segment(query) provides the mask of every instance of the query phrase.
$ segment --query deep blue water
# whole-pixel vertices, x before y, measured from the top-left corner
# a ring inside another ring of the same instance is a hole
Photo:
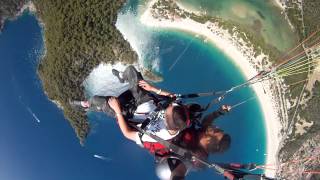
[[[125,144],[120,135],[116,136],[117,129],[114,127],[103,127],[104,131],[110,131],[110,137],[103,136],[103,142],[108,142],[107,139],[112,137],[119,146],[114,146],[112,141],[104,148],[98,150],[102,154],[109,151],[115,152],[110,163],[93,157],[94,152],[86,147],[81,147],[72,128],[64,118],[61,111],[52,103],[48,100],[43,91],[39,80],[36,73],[36,68],[39,56],[35,50],[39,51],[43,48],[41,29],[34,16],[25,14],[15,21],[7,22],[3,31],[0,37],[0,54],[1,64],[0,68],[1,88],[0,99],[1,97],[0,110],[1,115],[0,138],[0,180],[82,180],[95,179],[99,180],[114,179],[124,179],[141,176],[144,170],[151,170],[151,166],[135,165],[138,173],[134,172],[136,168],[132,164],[130,169],[130,161],[124,160],[137,157],[125,153],[116,155],[120,148],[127,151],[131,146]],[[28,108],[42,121],[38,123],[29,112]],[[99,138],[92,139],[92,143],[100,143]],[[155,178],[151,174],[149,177]]]
[[[122,135],[114,119],[108,118],[101,114],[93,113],[89,114],[91,121],[92,129],[85,146],[81,147],[70,125],[64,118],[62,112],[51,102],[47,98],[42,90],[41,84],[36,73],[36,68],[43,46],[41,28],[33,15],[25,14],[15,21],[7,22],[3,31],[0,35],[0,56],[1,62],[0,76],[2,84],[0,96],[1,100],[0,107],[1,118],[0,135],[0,179],[7,180],[81,180],[96,179],[156,179],[154,172],[153,157],[132,142],[127,141]],[[244,81],[243,76],[223,54],[211,46],[187,34],[174,32],[163,32],[158,34],[157,38],[160,48],[161,70],[165,80],[157,85],[177,93],[198,92],[227,89],[234,85]],[[257,102],[251,101],[235,109],[229,114],[217,120],[216,124],[232,136],[232,142],[231,149],[222,155],[211,156],[211,160],[216,161],[241,162],[250,162],[263,163],[265,150],[265,134],[262,116]],[[234,104],[254,95],[250,89],[244,89],[227,96],[224,103]],[[188,179],[211,179],[218,176],[208,170],[200,173],[191,173]],[[171,71],[168,69],[190,41],[191,45]],[[95,153],[112,159],[105,161],[93,157]],[[40,119],[39,124],[29,111],[31,111]],[[200,102],[205,103],[211,99],[200,99]]]

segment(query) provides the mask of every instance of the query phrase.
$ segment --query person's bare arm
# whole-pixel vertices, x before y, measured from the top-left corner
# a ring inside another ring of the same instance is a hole
[[[111,108],[115,111],[119,126],[123,135],[128,139],[133,140],[131,141],[135,141],[136,131],[132,130],[128,125],[123,116],[121,112],[121,108],[118,99],[114,97],[113,97],[109,99],[108,102]]]
[[[231,110],[231,106],[226,105],[222,105],[220,109],[209,114],[204,117],[201,123],[203,127],[206,127],[211,125],[214,121],[214,120],[225,113],[230,111]]]
[[[157,94],[163,96],[167,96],[173,98],[174,96],[175,95],[167,91],[165,91],[161,89],[155,87],[151,85],[147,82],[143,80],[140,80],[139,82],[139,86],[147,91],[156,93]]]

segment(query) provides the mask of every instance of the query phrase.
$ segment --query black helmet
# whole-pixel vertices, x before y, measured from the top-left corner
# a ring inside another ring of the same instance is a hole
[[[156,173],[159,179],[164,180],[171,180],[173,171],[183,162],[177,157],[173,156],[165,156],[167,157],[162,157],[157,160],[156,163],[156,168],[155,166]],[[186,172],[183,174],[176,174],[176,176],[180,176],[181,178],[178,179],[184,179]]]

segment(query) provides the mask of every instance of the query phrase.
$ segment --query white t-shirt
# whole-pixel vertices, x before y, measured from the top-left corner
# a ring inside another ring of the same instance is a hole
[[[159,137],[164,140],[168,140],[173,138],[179,134],[179,132],[178,132],[174,134],[173,135],[168,132],[165,122],[165,110],[161,110],[161,111],[150,113],[148,117],[152,120],[150,122],[145,128],[146,131],[155,135]],[[136,134],[136,142],[137,144],[141,144],[146,141],[149,142],[158,142],[144,133],[140,140],[139,133],[138,131]],[[151,115],[155,117],[154,118],[150,118],[149,116]]]
[[[150,100],[150,101],[143,103],[137,107],[136,111],[134,113],[132,120],[136,122],[141,122],[141,123],[147,118],[149,114],[155,110],[157,108],[156,105],[155,105],[153,100]]]

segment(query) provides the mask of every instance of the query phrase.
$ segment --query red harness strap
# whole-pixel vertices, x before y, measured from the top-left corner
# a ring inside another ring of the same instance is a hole
[[[143,142],[143,144],[144,148],[148,150],[151,154],[161,156],[165,156],[170,154],[170,151],[165,146],[158,142]],[[188,109],[183,105],[181,105],[184,109],[185,114],[187,119],[186,120],[186,124],[188,128],[191,124],[191,122]]]
[[[165,146],[158,142],[143,142],[143,144],[144,148],[148,150],[151,154],[161,156],[165,156],[170,154],[170,152]]]

